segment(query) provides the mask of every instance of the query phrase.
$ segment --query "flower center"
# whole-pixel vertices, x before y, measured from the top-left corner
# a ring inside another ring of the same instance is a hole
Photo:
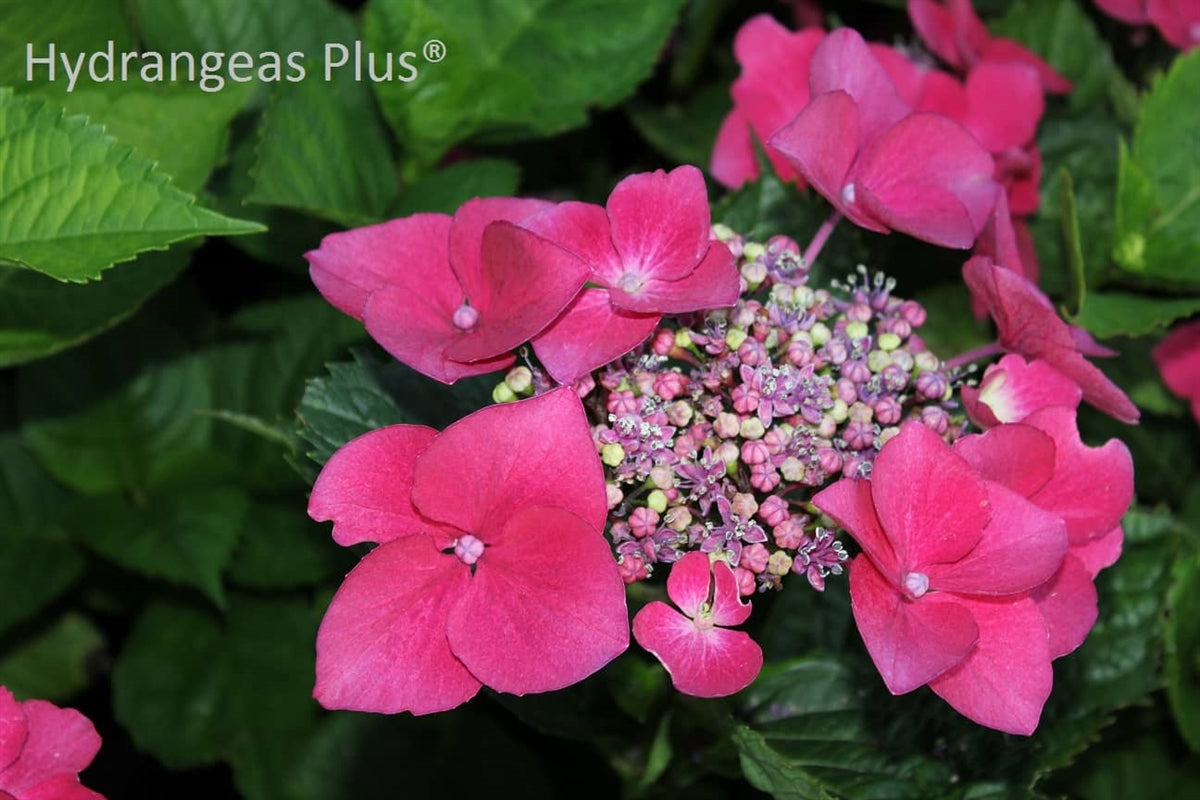
[[[456,540],[454,547],[454,554],[466,565],[471,566],[475,564],[483,553],[485,548],[484,543],[476,537],[470,534],[464,534]]]
[[[453,325],[461,331],[467,332],[474,328],[479,318],[479,312],[470,306],[465,302],[455,310],[452,319]]]
[[[909,572],[904,579],[904,587],[912,599],[917,599],[923,596],[927,591],[929,587],[929,579],[924,573],[918,572]]]
[[[640,291],[644,287],[644,282],[641,276],[631,271],[623,274],[618,283],[618,288],[622,291],[628,294],[634,294]]]
[[[848,205],[853,205],[856,200],[856,188],[854,183],[848,183],[841,188],[841,197],[844,203]]]

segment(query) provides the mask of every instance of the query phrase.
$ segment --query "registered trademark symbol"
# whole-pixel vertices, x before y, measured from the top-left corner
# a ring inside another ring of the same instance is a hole
[[[428,62],[434,63],[442,61],[446,54],[446,49],[445,45],[441,40],[435,39],[431,39],[424,44],[423,51],[423,55]]]

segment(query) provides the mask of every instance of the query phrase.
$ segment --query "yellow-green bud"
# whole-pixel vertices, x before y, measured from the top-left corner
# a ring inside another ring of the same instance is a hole
[[[882,372],[886,368],[891,365],[892,359],[888,352],[880,350],[874,350],[868,353],[867,364],[869,369],[874,373]]]
[[[744,439],[753,440],[760,439],[765,433],[765,427],[758,417],[754,416],[746,419],[741,422],[739,433]]]
[[[733,229],[724,224],[717,223],[711,226],[711,235],[718,240],[723,242],[731,240],[735,235]]]
[[[737,350],[749,335],[746,332],[740,329],[735,328],[728,331],[725,338],[726,344],[733,350]]]
[[[685,349],[691,347],[693,343],[692,342],[689,331],[685,329],[678,329],[675,333],[675,345],[681,349]]]
[[[648,507],[661,514],[666,510],[668,502],[666,495],[663,491],[656,489],[648,494],[646,503]]]
[[[899,335],[891,332],[881,334],[878,338],[878,345],[880,349],[889,352],[899,347],[902,341]]]
[[[784,550],[778,550],[771,554],[768,560],[766,571],[771,574],[783,576],[791,569],[793,559]]]
[[[492,395],[493,402],[498,403],[505,403],[515,401],[518,397],[506,383],[500,383],[493,388]]]
[[[505,383],[515,394],[526,394],[531,390],[533,382],[533,378],[531,370],[525,366],[517,366],[509,371],[505,378]]]
[[[822,322],[817,322],[812,327],[809,332],[813,344],[818,347],[822,346],[827,343],[831,335],[829,328]]]
[[[839,424],[845,421],[848,416],[849,407],[841,398],[835,400],[833,406],[829,411],[829,415],[835,422]]]
[[[744,244],[742,254],[744,259],[748,261],[753,261],[758,259],[766,252],[765,248],[761,243],[755,242],[749,242]]]
[[[863,322],[854,321],[847,324],[845,328],[847,336],[855,340],[869,336],[869,327]]]
[[[611,467],[614,467],[622,463],[625,457],[625,452],[622,446],[616,443],[604,444],[601,450],[601,458],[603,463]]]

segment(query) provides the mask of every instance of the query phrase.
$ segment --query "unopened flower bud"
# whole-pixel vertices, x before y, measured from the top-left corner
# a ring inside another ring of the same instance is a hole
[[[607,508],[611,510],[620,504],[624,498],[623,493],[619,487],[612,483],[606,483],[606,494]]]
[[[857,385],[852,381],[846,378],[840,378],[835,382],[834,391],[836,398],[841,400],[848,404],[856,401],[858,392]]]
[[[915,301],[909,300],[902,303],[899,310],[902,317],[915,328],[920,327],[926,320],[926,313],[923,307]]]
[[[793,550],[798,549],[808,538],[805,534],[801,518],[792,517],[774,526],[772,530],[772,536],[778,547]]]
[[[755,260],[743,264],[740,270],[741,275],[747,281],[748,285],[751,289],[757,288],[766,278],[768,274],[767,266],[763,262]]]
[[[668,510],[663,518],[666,525],[673,530],[680,532],[684,531],[692,523],[692,517],[690,511],[684,506],[675,506]]]
[[[753,488],[765,493],[772,491],[780,484],[780,476],[774,465],[770,462],[756,464],[751,466],[750,483]]]
[[[872,408],[866,404],[860,401],[856,401],[848,408],[848,418],[854,422],[871,422],[875,413]]]
[[[937,371],[928,371],[918,374],[915,383],[915,388],[918,395],[929,400],[940,400],[945,393],[948,386],[945,376]]]
[[[831,333],[828,327],[823,322],[816,322],[809,331],[812,343],[818,347],[825,345],[830,339]]]
[[[655,333],[650,345],[650,350],[656,355],[663,356],[667,356],[675,345],[675,333],[669,329],[663,328],[659,328]]]
[[[851,359],[845,361],[841,366],[841,374],[843,379],[850,381],[856,384],[864,383],[870,379],[871,375],[871,371],[866,363],[860,360]]]
[[[872,446],[874,442],[874,432],[873,427],[869,422],[851,421],[846,427],[843,435],[846,442],[849,447],[855,450],[864,450]]]
[[[655,511],[660,513],[664,512],[668,504],[668,499],[666,495],[663,491],[657,489],[650,492],[646,497],[647,506]]]
[[[837,473],[843,468],[843,460],[841,454],[835,449],[831,447],[823,447],[818,449],[818,453],[819,465],[822,472],[832,476]]]
[[[947,412],[940,407],[928,406],[921,410],[920,417],[920,421],[935,432],[940,435],[944,434],[949,426],[949,418]]]
[[[739,452],[738,446],[731,441],[724,441],[718,446],[714,452],[715,456],[726,465],[727,470],[727,474],[734,474],[737,468]]]
[[[767,567],[768,562],[771,557],[770,551],[761,543],[754,543],[744,547],[739,560],[739,566],[749,570],[755,573],[762,573]]]
[[[877,400],[873,406],[874,416],[877,422],[884,425],[891,425],[899,422],[902,415],[902,407],[899,401],[894,397],[890,395],[884,395]]]
[[[777,495],[770,495],[760,504],[757,512],[758,518],[770,526],[777,526],[789,518],[789,510],[787,502]]]
[[[618,560],[618,570],[624,583],[631,584],[649,577],[649,571],[643,558],[640,555],[632,554],[621,556]]]
[[[905,349],[893,350],[891,354],[892,361],[892,365],[904,372],[911,372],[915,364],[914,355]]]
[[[882,350],[873,350],[868,354],[867,365],[872,373],[879,373],[892,364],[892,359],[889,353]]]
[[[681,328],[674,332],[674,343],[677,348],[686,349],[692,346],[692,342],[689,331]]]
[[[836,432],[838,424],[832,417],[827,414],[822,416],[817,428],[818,435],[824,439],[831,439]]]
[[[743,462],[750,465],[760,464],[770,460],[771,454],[769,447],[764,441],[760,440],[743,442],[741,449],[741,458]]]
[[[665,490],[671,488],[673,484],[674,473],[670,466],[663,464],[655,465],[650,471],[649,478],[652,484],[657,488]]]
[[[736,348],[740,363],[750,366],[756,366],[768,362],[768,356],[765,345],[753,338],[749,338],[744,341]]]
[[[745,419],[741,423],[739,433],[743,438],[752,440],[761,438],[765,432],[765,427],[758,417],[750,417]]]
[[[611,467],[616,467],[624,461],[625,456],[625,452],[622,446],[616,443],[604,444],[601,450],[601,459],[603,463]]]
[[[502,382],[494,387],[492,394],[493,403],[505,403],[515,401],[518,397],[507,384]]]
[[[832,406],[829,410],[828,415],[835,423],[839,424],[845,421],[849,415],[849,405],[843,400],[839,398],[834,401]],[[824,433],[822,436],[826,436]]]
[[[793,561],[792,557],[782,550],[778,550],[770,555],[766,569],[770,574],[783,576],[792,568]]]
[[[868,337],[870,332],[868,326],[863,322],[851,321],[846,326],[845,330],[847,335],[852,341],[862,339]]]
[[[655,509],[644,507],[638,507],[633,510],[628,520],[630,528],[634,536],[638,538],[644,538],[654,533],[657,529],[660,518],[659,514]]]
[[[607,411],[618,416],[623,416],[636,413],[638,409],[638,402],[633,392],[626,390],[618,390],[610,393],[606,401]]]
[[[505,377],[505,383],[515,394],[525,394],[532,390],[533,378],[532,372],[527,366],[517,366],[510,370]]]
[[[670,423],[678,428],[686,427],[691,420],[693,415],[693,410],[691,404],[681,400],[673,403],[666,408],[665,412]]]
[[[914,367],[920,372],[938,370],[941,365],[940,360],[932,352],[926,351],[914,354]]]
[[[737,328],[733,328],[726,333],[725,340],[726,344],[732,349],[736,350],[746,339],[748,335],[745,331]]]
[[[845,313],[847,319],[852,322],[866,323],[873,317],[874,313],[870,306],[865,303],[854,303],[849,306]],[[860,336],[856,336],[853,338],[860,338]]]
[[[877,444],[881,447],[887,443],[891,439],[899,433],[900,429],[898,426],[892,425],[882,430],[877,438]]]
[[[783,477],[790,482],[798,482],[803,480],[805,472],[803,463],[794,456],[789,456],[779,465],[779,470]]]
[[[740,429],[740,419],[736,414],[728,412],[721,412],[713,422],[713,430],[716,435],[723,439],[731,439],[737,436]]]

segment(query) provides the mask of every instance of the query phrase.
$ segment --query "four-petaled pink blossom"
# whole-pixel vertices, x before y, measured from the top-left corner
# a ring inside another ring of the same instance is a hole
[[[696,167],[682,166],[668,173],[661,171],[631,175],[620,182],[609,196],[606,207],[580,202],[564,202],[525,221],[521,224],[581,258],[588,266],[590,287],[584,289],[559,318],[532,340],[534,351],[552,377],[566,385],[626,353],[654,333],[663,314],[733,306],[740,287],[734,256],[724,244],[710,239],[710,212],[703,176]]]
[[[1124,422],[1136,423],[1140,416],[1138,409],[1120,389],[1097,368],[1085,359],[1084,355],[1113,355],[1112,351],[1099,347],[1084,330],[1069,325],[1059,317],[1048,298],[1018,273],[1000,266],[985,256],[975,256],[963,266],[964,279],[973,297],[981,301],[997,326],[1000,344],[1006,351],[1020,354],[1029,359],[1042,359],[1077,384],[1082,391],[1083,399],[1100,410]]]
[[[318,249],[307,254],[313,282],[331,304],[364,323],[370,335],[396,358],[425,375],[445,383],[510,367],[515,360],[510,351],[544,329],[575,296],[587,277],[587,266],[574,256],[512,223],[552,205],[539,199],[489,198],[468,201],[453,215],[426,213],[329,235]]]
[[[810,101],[797,117],[773,135],[768,144],[783,153],[809,183],[853,223],[877,232],[897,230],[941,246],[969,248],[988,220],[1000,188],[993,179],[993,158],[964,127],[942,114],[913,112],[859,33],[845,27],[829,34],[817,47],[810,66]]]
[[[438,432],[424,426],[396,425],[363,435],[336,452],[323,469],[310,496],[309,513],[316,520],[334,520],[333,538],[340,544],[379,543],[346,578],[329,607],[318,633],[315,697],[327,708],[423,714],[450,709],[473,697],[482,685],[516,695],[560,689],[593,673],[628,647],[629,629],[623,581],[602,533],[606,518],[606,488],[583,409],[575,392],[563,387],[535,398],[482,409]]]
[[[714,145],[710,171],[715,179],[729,188],[737,188],[747,181],[758,177],[758,163],[755,150],[755,140],[765,144],[773,133],[796,116],[809,101],[809,66],[813,52],[826,34],[820,27],[791,32],[768,14],[760,14],[749,19],[739,30],[734,41],[734,53],[742,72],[729,89],[735,104],[719,129]],[[802,181],[799,174],[782,155],[767,147],[766,153],[779,178],[785,181]]]
[[[678,691],[698,697],[718,697],[733,694],[748,686],[760,672],[763,662],[762,649],[746,633],[728,628],[744,623],[751,612],[751,604],[742,603],[733,571],[723,558],[711,559],[706,553],[692,551],[672,565],[667,581],[667,594],[679,610],[661,601],[653,601],[642,608],[633,619],[633,634],[638,643],[662,662]]]
[[[1164,383],[1175,394],[1190,401],[1193,415],[1200,423],[1200,320],[1195,320],[1177,327],[1156,346],[1153,352],[1153,357]]]
[[[1063,563],[1067,547],[1066,523],[998,482],[986,480],[932,431],[917,422],[905,424],[876,457],[870,481],[844,479],[820,492],[812,502],[852,534],[864,550],[850,565],[850,586],[853,615],[868,651],[889,690],[898,695],[926,684],[959,712],[981,724],[1007,732],[1029,735],[1036,727],[1052,684],[1051,655],[1046,625],[1031,592],[1051,578]]]
[[[908,13],[914,27],[929,49],[945,62],[956,69],[965,72],[973,69],[980,63],[1020,63],[1036,69],[1046,92],[1065,93],[1071,90],[1072,84],[1039,56],[1014,40],[992,36],[976,13],[970,0],[908,0]]]
[[[101,745],[101,740],[91,722],[77,710],[60,708],[44,700],[34,699],[19,702],[7,688],[0,686],[0,797],[4,800],[104,800],[103,796],[81,785],[77,775],[92,762]]]

